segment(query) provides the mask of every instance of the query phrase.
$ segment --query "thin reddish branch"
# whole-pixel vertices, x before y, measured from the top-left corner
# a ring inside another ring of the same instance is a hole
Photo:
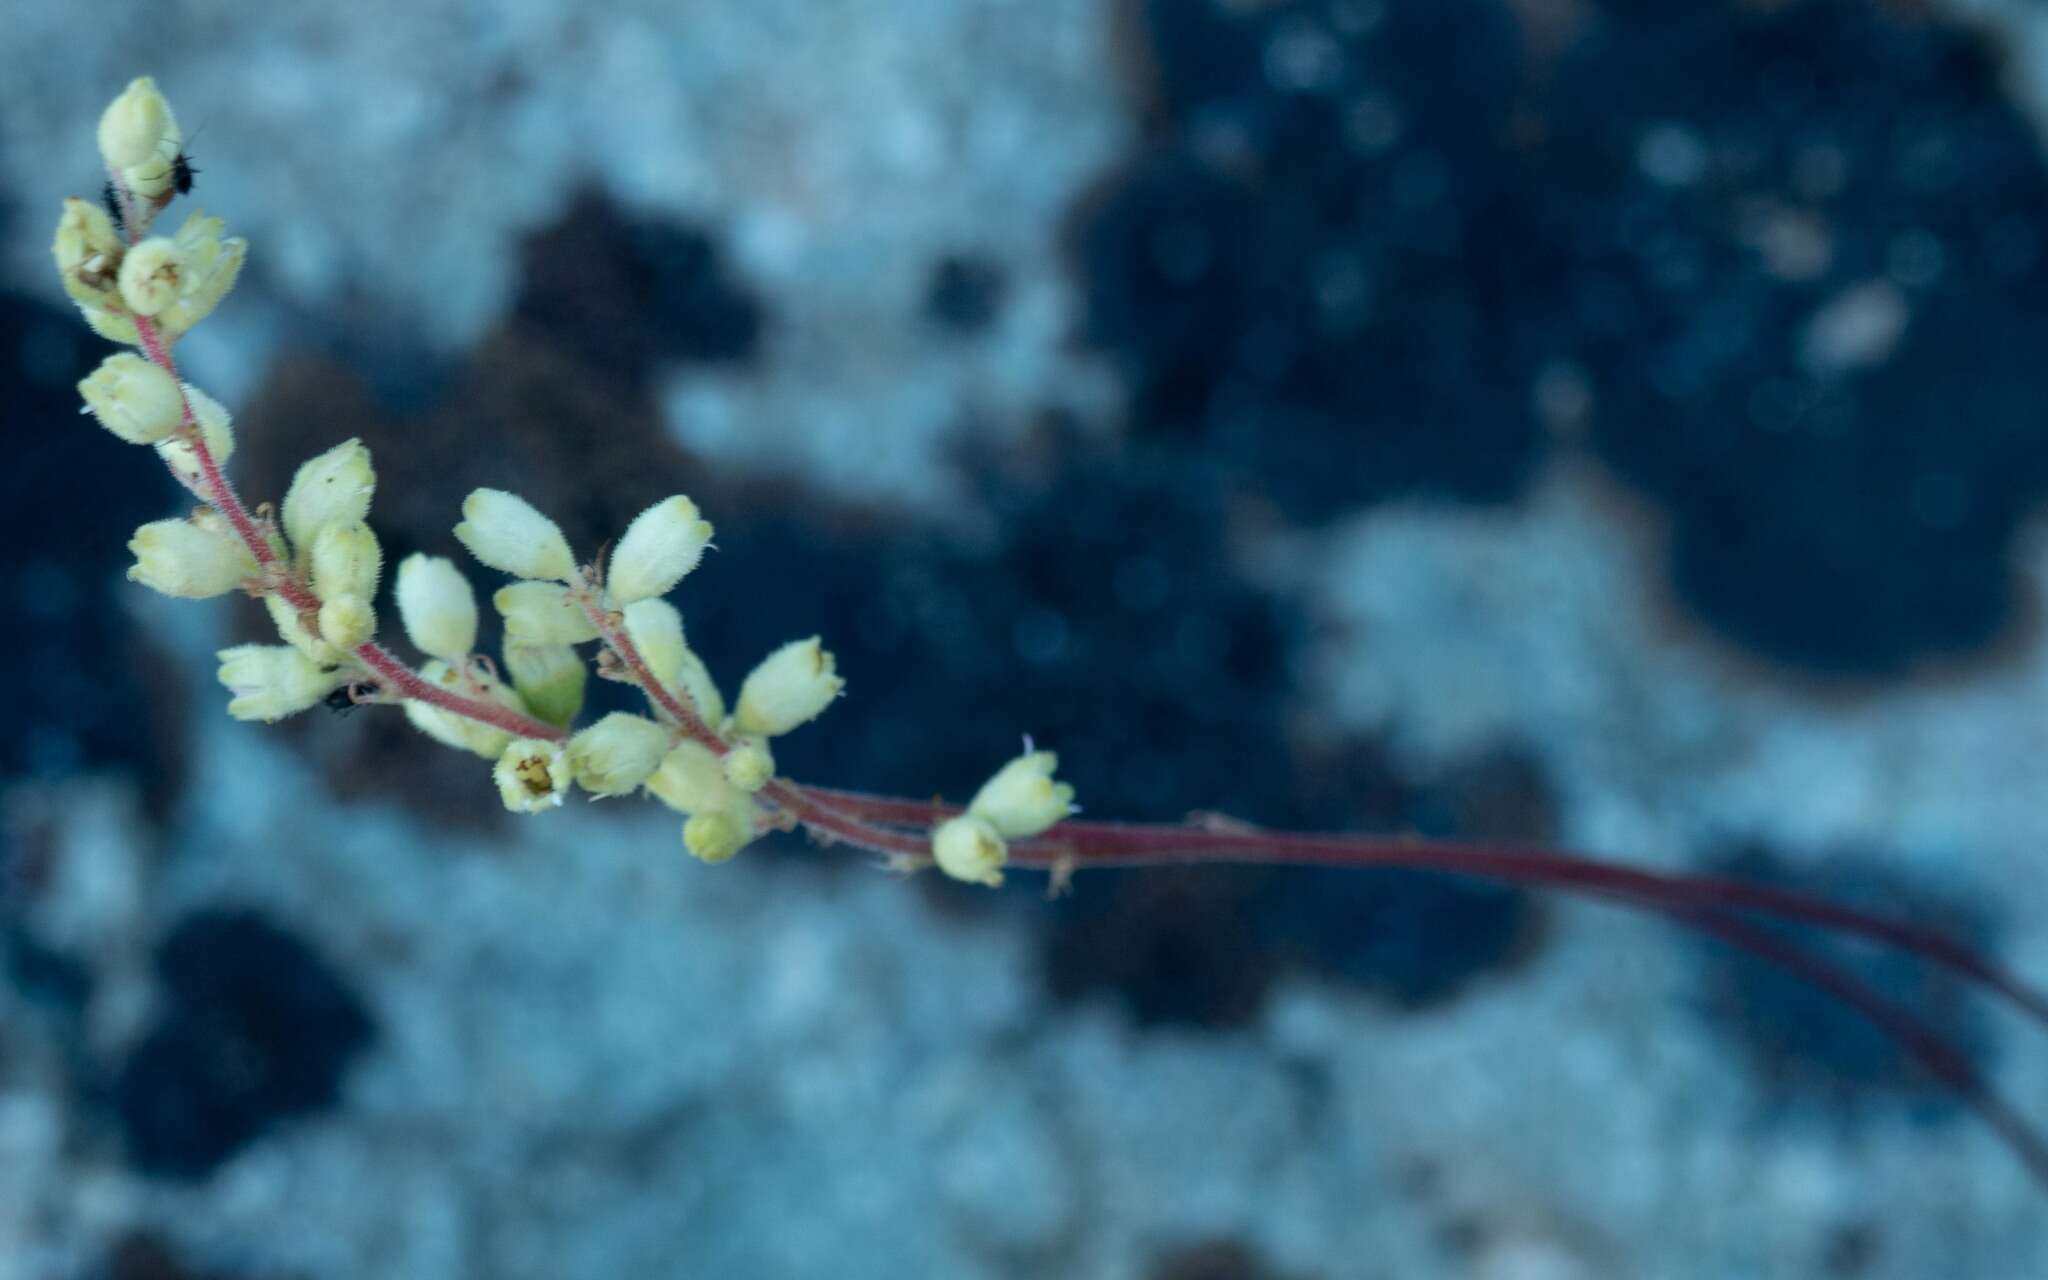
[[[197,460],[209,502],[224,516],[267,574],[275,574],[277,567],[276,554],[218,465],[203,437],[170,350],[150,317],[135,314],[131,316],[137,331],[139,343],[148,358],[178,382],[182,417],[182,431]]]
[[[925,838],[877,826],[833,800],[782,779],[771,779],[758,793],[761,798],[792,815],[816,836],[848,843],[875,853],[922,858],[929,850]],[[684,734],[723,757],[731,748],[684,699],[678,698],[653,672],[614,616],[604,609],[587,583],[578,583],[579,602],[606,646],[617,656],[633,680],[657,708]]]
[[[2048,1027],[2048,997],[1950,936],[1906,922],[1853,909],[1804,894],[1724,877],[1643,870],[1566,852],[1492,844],[1380,836],[1330,836],[1243,828],[1210,830],[1195,827],[1067,820],[1042,837],[1011,843],[1011,863],[1045,870],[1209,864],[1350,868],[1371,867],[1457,873],[1495,881],[1574,891],[1619,894],[1656,905],[1754,912],[1851,935],[1913,953],[1980,983],[2004,997],[2043,1027]],[[806,794],[867,822],[906,826],[929,825],[961,810],[950,804],[807,787]]]
[[[407,698],[425,702],[456,714],[491,725],[523,738],[559,741],[568,737],[566,731],[554,725],[498,704],[453,693],[429,683],[379,645],[371,641],[353,651],[356,657],[372,670],[388,687]]]
[[[624,664],[633,681],[667,718],[687,735],[722,757],[730,748],[692,706],[680,699],[654,674],[614,616],[601,605],[588,583],[578,583],[574,589],[580,605],[605,644]]]
[[[1985,1080],[1975,1066],[1926,1021],[1851,973],[1725,912],[1659,907],[1670,918],[1770,962],[1792,976],[1831,995],[1855,1009],[1902,1046],[1947,1087],[1959,1094],[2016,1154],[2039,1184],[2048,1189],[2048,1140]]]

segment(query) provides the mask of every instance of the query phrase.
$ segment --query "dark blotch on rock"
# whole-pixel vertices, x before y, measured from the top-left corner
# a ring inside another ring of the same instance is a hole
[[[162,1018],[122,1065],[115,1092],[118,1114],[133,1163],[144,1172],[180,1179],[202,1178],[280,1121],[321,1111],[336,1104],[345,1067],[374,1039],[369,1011],[344,979],[302,941],[252,911],[206,910],[185,917],[162,944],[156,960],[166,999]]]
[[[1484,975],[1507,972],[1530,960],[1542,942],[1544,915],[1528,892],[1433,873],[1395,870],[1166,869],[1111,876],[1082,876],[1072,897],[1060,902],[1041,950],[1049,989],[1060,999],[1110,992],[1140,1024],[1239,1026],[1256,1015],[1271,979],[1288,967],[1358,987],[1402,1009],[1423,1009],[1455,998]],[[1364,744],[1332,753],[1297,752],[1303,785],[1297,810],[1303,825],[1325,829],[1538,841],[1552,834],[1548,788],[1532,762],[1513,754],[1494,755],[1419,783],[1402,777],[1382,752]]]
[[[179,1254],[166,1239],[147,1231],[133,1231],[116,1241],[99,1267],[88,1274],[95,1280],[243,1280],[244,1274],[197,1267]]]
[[[166,740],[174,719],[154,701],[162,687],[148,679],[148,650],[128,623],[124,598],[143,589],[120,580],[133,527],[178,511],[177,489],[152,451],[124,443],[79,414],[77,384],[111,348],[85,328],[75,312],[0,293],[0,372],[9,390],[8,466],[0,469],[0,536],[13,551],[0,562],[0,595],[10,622],[1,651],[9,677],[0,683],[0,775],[55,775],[108,766],[132,769],[158,798],[170,790],[165,774],[178,753]]]
[[[749,360],[756,351],[764,321],[763,306],[730,277],[709,231],[682,224],[634,217],[600,193],[588,190],[577,197],[562,220],[528,241],[522,250],[523,284],[514,306],[513,327],[531,330],[540,340],[597,371],[633,385],[644,382],[660,363],[674,361],[729,363]]]
[[[935,264],[927,289],[925,305],[926,315],[942,328],[965,335],[979,334],[990,328],[1000,314],[1007,289],[1007,278],[1000,264],[986,258],[963,254],[953,254],[942,258]]]
[[[1572,228],[1574,272],[1555,323],[1589,376],[1594,447],[1673,517],[1673,572],[1681,595],[1719,630],[1762,655],[1825,672],[1887,676],[1929,656],[1965,654],[1986,644],[2010,615],[2018,593],[2007,557],[2016,522],[2048,496],[2048,387],[2038,375],[2048,340],[2048,258],[2040,237],[2048,180],[2039,137],[2001,87],[1999,60],[1986,37],[1913,6],[1806,0],[1781,5],[1610,5],[1557,73],[1548,194],[1560,202],[1550,225]]]
[[[1516,20],[1497,0],[1430,0],[1366,9],[1334,0],[1247,6],[1201,1],[1142,5],[1138,25],[1151,125],[1140,149],[1076,213],[1069,242],[1086,304],[1085,337],[1119,364],[1134,390],[1129,419],[1137,433],[1183,439],[1223,462],[1243,491],[1261,494],[1299,518],[1320,519],[1387,496],[1423,493],[1476,502],[1517,496],[1539,457],[1541,441],[1529,396],[1542,336],[1539,315],[1513,302],[1546,294],[1557,265],[1546,239],[1531,236],[1512,115],[1523,76]]]
[[[1283,1273],[1272,1269],[1248,1246],[1235,1240],[1214,1240],[1171,1250],[1157,1259],[1148,1272],[1149,1280],[1284,1280]]]

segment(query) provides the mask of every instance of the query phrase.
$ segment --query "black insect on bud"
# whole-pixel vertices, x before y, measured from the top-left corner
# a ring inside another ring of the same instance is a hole
[[[196,176],[199,171],[190,161],[190,157],[181,151],[173,161],[172,175],[174,188],[178,195],[188,195],[193,188]]]
[[[109,180],[103,184],[102,197],[103,205],[116,231],[125,236],[126,230],[124,213],[113,182]]]

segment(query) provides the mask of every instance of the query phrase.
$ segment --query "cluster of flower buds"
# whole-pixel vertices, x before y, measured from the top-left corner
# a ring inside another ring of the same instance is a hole
[[[51,248],[62,284],[97,334],[120,343],[138,342],[137,317],[148,317],[167,341],[182,335],[214,309],[236,281],[246,253],[246,241],[225,235],[222,220],[194,211],[172,237],[145,235],[150,221],[177,194],[190,187],[190,171],[182,152],[183,138],[171,109],[148,76],[135,81],[106,109],[99,127],[100,150],[109,176],[106,207],[76,198],[66,201]]]
[[[1058,758],[1053,752],[1032,750],[1027,742],[1026,752],[1008,762],[979,789],[966,811],[939,824],[932,833],[933,858],[941,870],[955,879],[992,886],[1001,885],[1008,854],[1007,840],[1039,835],[1076,810],[1073,786],[1053,780]]]
[[[572,786],[598,798],[645,792],[684,816],[684,847],[707,864],[727,861],[769,826],[788,823],[794,788],[777,780],[772,740],[818,718],[845,689],[833,657],[815,636],[779,646],[747,674],[731,707],[686,638],[681,614],[665,598],[701,561],[714,533],[691,500],[678,494],[651,505],[631,522],[602,568],[580,564],[558,524],[514,493],[478,488],[465,501],[453,537],[480,562],[513,578],[490,597],[504,621],[500,661],[478,653],[478,599],[468,579],[449,558],[415,553],[400,561],[390,587],[405,634],[426,659],[414,672],[377,643],[384,552],[367,522],[378,482],[368,448],[350,439],[301,464],[278,510],[244,508],[220,470],[236,447],[228,411],[176,376],[170,345],[216,306],[237,277],[247,246],[197,212],[171,237],[149,235],[151,221],[191,180],[176,119],[152,80],[138,78],[107,108],[98,136],[108,180],[104,205],[68,200],[52,247],[61,281],[97,333],[141,349],[110,355],[79,387],[87,411],[120,440],[155,448],[172,474],[207,504],[187,517],[149,522],[134,533],[131,578],[167,595],[202,599],[241,589],[263,600],[281,642],[237,645],[217,654],[232,717],[272,722],[332,698],[400,703],[410,724],[433,739],[492,761],[492,779],[507,810],[535,814],[561,805]],[[1052,781],[1053,756],[1028,750],[995,775],[965,812],[932,832],[933,860],[952,877],[999,884],[1008,840],[1038,834],[1072,810],[1072,788]],[[598,674],[641,685],[655,715],[613,712],[577,729],[592,665],[577,647],[599,643]]]
[[[552,724],[567,725],[581,707],[587,668],[575,647],[596,640],[633,655],[639,667],[625,676],[648,684],[657,706],[683,707],[694,726],[615,711],[574,734],[559,752],[538,739],[500,740],[496,777],[504,802],[515,811],[537,812],[557,804],[570,783],[600,798],[643,790],[684,815],[687,851],[707,862],[725,862],[751,841],[767,821],[755,797],[775,776],[768,739],[817,717],[844,687],[816,637],[781,647],[749,674],[733,715],[702,659],[688,646],[680,613],[663,597],[700,563],[714,533],[691,499],[677,494],[636,515],[611,555],[600,584],[579,566],[559,526],[525,500],[504,490],[478,489],[466,499],[454,536],[481,562],[516,578],[491,597],[504,622],[504,664],[528,711]],[[401,593],[401,610],[429,608],[431,595],[423,586],[416,604]],[[712,734],[717,748],[689,730]]]

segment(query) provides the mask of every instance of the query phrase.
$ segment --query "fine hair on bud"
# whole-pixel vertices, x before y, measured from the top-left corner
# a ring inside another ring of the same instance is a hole
[[[455,538],[481,563],[521,578],[569,582],[577,576],[577,567],[567,542],[559,527],[524,499],[503,490],[483,488],[472,491],[462,505],[463,520],[454,529]]]
[[[469,581],[450,559],[415,552],[399,564],[394,592],[402,624],[412,644],[422,652],[451,663],[459,663],[475,648],[478,625],[478,607]]]
[[[109,432],[130,444],[155,445],[173,434],[183,421],[184,404],[178,382],[162,368],[130,351],[107,356],[95,371],[77,385],[88,409]]]
[[[637,601],[664,595],[698,564],[713,535],[712,525],[703,520],[695,503],[679,494],[652,505],[635,517],[612,553],[606,576],[606,591],[613,607],[623,607]]]
[[[841,692],[845,683],[836,673],[833,656],[822,648],[818,636],[788,643],[773,652],[750,673],[743,684],[734,717],[741,732],[767,737],[784,734],[820,715]]]
[[[319,531],[332,524],[356,524],[367,519],[376,484],[369,451],[358,439],[349,439],[300,465],[283,501],[282,516],[285,532],[296,555],[307,556]]]

